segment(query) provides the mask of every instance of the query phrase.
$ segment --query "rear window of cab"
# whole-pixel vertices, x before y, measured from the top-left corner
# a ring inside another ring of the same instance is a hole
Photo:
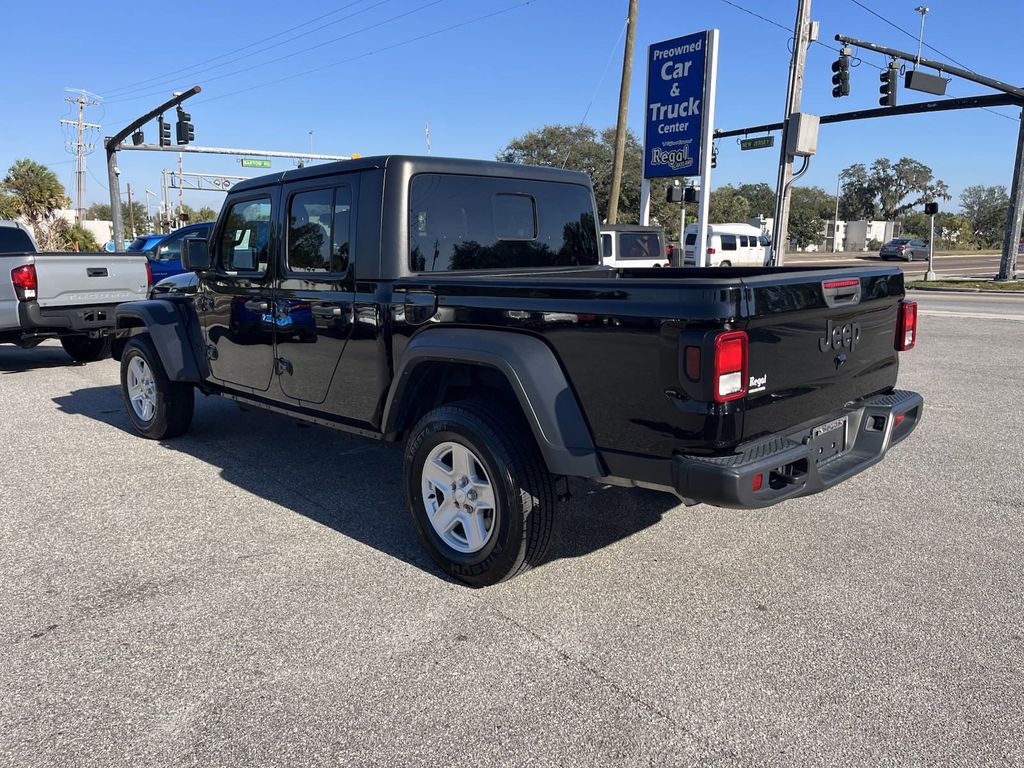
[[[590,188],[576,184],[478,176],[427,173],[413,176],[410,189],[409,234],[409,268],[415,272],[434,272],[488,269],[554,267],[594,265],[600,262],[598,237]]]

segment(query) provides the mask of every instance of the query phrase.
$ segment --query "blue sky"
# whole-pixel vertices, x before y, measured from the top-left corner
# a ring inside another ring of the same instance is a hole
[[[44,30],[43,34],[5,35],[5,59],[12,64],[0,90],[0,170],[26,155],[51,166],[71,191],[73,163],[57,120],[68,115],[65,87],[85,88],[106,98],[86,116],[111,132],[179,90],[198,83],[204,91],[189,102],[198,144],[307,151],[312,129],[314,151],[336,154],[425,153],[424,122],[429,122],[433,154],[491,159],[510,139],[548,123],[588,123],[598,128],[614,124],[627,0],[429,0],[337,0],[333,3],[227,2],[180,0],[174,4],[146,2],[118,6],[120,17],[96,3],[8,4],[4,11],[7,30]],[[805,183],[834,189],[838,171],[852,163],[908,155],[928,164],[957,196],[967,184],[1010,184],[1019,110],[1001,107],[999,115],[977,110],[823,126]],[[720,0],[640,0],[629,122],[642,135],[646,45],[715,26],[721,30],[717,127],[728,129],[780,120],[783,109],[789,57],[787,32]],[[925,42],[974,70],[1010,82],[1023,82],[1018,39],[1024,26],[1024,3],[992,0],[930,0]],[[876,107],[880,55],[867,53],[852,74],[852,96],[831,98],[832,51],[815,44],[810,50],[803,110],[818,114]],[[815,0],[812,16],[821,22],[821,40],[832,46],[837,32],[913,51],[917,42],[849,0]],[[777,150],[740,151],[735,139],[722,140],[713,185],[764,181],[774,185]],[[175,168],[177,155],[128,152],[121,154],[122,182],[130,181],[140,200],[144,189],[159,190],[161,168]],[[915,35],[919,22],[914,0],[859,0]],[[185,171],[253,175],[230,157],[185,155]],[[792,26],[796,0],[734,0],[783,26]],[[106,200],[103,154],[89,156],[88,202]],[[954,96],[991,92],[955,78],[947,91]],[[185,201],[195,206],[219,203],[219,193],[187,193]],[[924,98],[900,88],[900,104]],[[274,161],[274,170],[292,166],[290,161]],[[155,123],[147,130],[147,140],[155,140]],[[925,56],[948,58],[926,49]]]

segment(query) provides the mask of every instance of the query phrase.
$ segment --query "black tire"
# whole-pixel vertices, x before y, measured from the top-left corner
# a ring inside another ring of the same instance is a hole
[[[409,434],[405,449],[403,469],[407,505],[420,538],[437,564],[449,575],[473,587],[488,586],[512,577],[540,563],[550,542],[556,499],[552,480],[532,435],[521,420],[508,415],[510,409],[498,401],[466,400],[439,407],[423,416]],[[444,443],[455,443],[470,449],[489,479],[495,501],[489,537],[479,551],[467,554],[450,547],[436,531],[428,516],[423,497],[423,468],[431,453]]]
[[[134,429],[142,436],[156,440],[175,437],[184,433],[190,426],[194,408],[194,386],[187,383],[170,381],[158,354],[147,336],[136,336],[129,340],[123,350],[121,360],[121,382],[123,398],[128,415]],[[152,415],[147,419],[137,412],[129,393],[129,370],[136,359],[140,359],[152,374],[152,388],[154,404]]]
[[[60,342],[66,353],[78,362],[92,362],[105,358],[110,354],[111,344],[109,336],[94,338],[83,336],[64,336],[60,338]]]
[[[732,266],[730,261],[726,260],[723,260],[719,265],[720,268],[727,268]]]

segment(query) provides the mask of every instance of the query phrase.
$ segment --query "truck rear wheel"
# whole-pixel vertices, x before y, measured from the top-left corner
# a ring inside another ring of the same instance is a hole
[[[121,362],[121,375],[122,391],[127,413],[135,430],[143,436],[152,439],[161,439],[175,437],[185,432],[190,425],[194,407],[194,389],[191,384],[170,381],[158,355],[147,337],[134,337],[127,342],[122,353]]]
[[[446,573],[476,588],[491,585],[521,573],[542,560],[550,540],[554,514],[555,496],[552,480],[531,434],[519,421],[508,417],[495,403],[469,400],[442,406],[425,414],[411,431],[405,450],[404,475],[407,504],[417,531],[434,560]]]
[[[110,336],[92,338],[83,335],[81,336],[64,336],[60,338],[60,342],[66,353],[78,362],[92,362],[108,356],[110,352]]]

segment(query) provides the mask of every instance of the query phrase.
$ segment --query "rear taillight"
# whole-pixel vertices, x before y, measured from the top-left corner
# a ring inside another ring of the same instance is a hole
[[[895,348],[899,351],[906,351],[911,349],[915,346],[917,333],[917,301],[901,301],[898,308],[898,313],[895,342]]]
[[[147,287],[150,288],[153,286],[153,274],[151,264],[147,259],[146,263]]]
[[[715,254],[716,250],[714,249],[716,248],[710,247],[707,249],[707,253],[711,255]]]
[[[19,301],[34,301],[37,297],[37,277],[34,263],[17,267],[11,271],[11,280]]]
[[[722,403],[744,397],[747,392],[748,348],[748,338],[745,331],[735,331],[720,334],[715,338],[714,349],[714,363],[713,394],[715,402]]]

